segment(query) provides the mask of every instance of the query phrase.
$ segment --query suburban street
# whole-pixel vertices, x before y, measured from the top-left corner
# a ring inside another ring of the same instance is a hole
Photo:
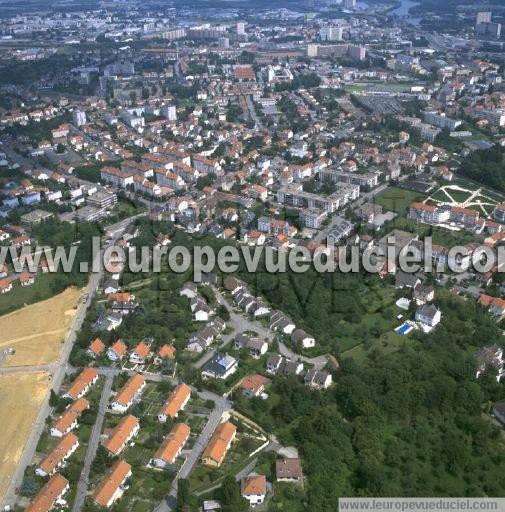
[[[215,407],[210,415],[208,421],[182,466],[179,472],[174,479],[169,495],[158,505],[154,512],[170,512],[174,510],[177,503],[176,499],[177,495],[178,480],[181,478],[187,478],[193,468],[197,463],[205,447],[208,443],[211,436],[221,420],[223,414],[231,410],[231,404],[224,397],[205,391],[199,393],[199,398],[215,400]]]
[[[87,494],[89,482],[90,469],[98,448],[101,433],[109,400],[111,394],[113,381],[113,375],[109,374],[105,376],[105,381],[100,400],[96,421],[93,427],[89,441],[85,458],[81,475],[78,484],[74,503],[72,511],[77,512],[81,511]]]
[[[245,96],[247,104],[251,118],[255,123],[256,129],[261,130],[263,127],[261,121],[256,113],[253,101],[252,100],[252,96],[248,94]]]
[[[87,301],[78,304],[76,313],[64,343],[59,359],[47,369],[52,377],[51,388],[54,392],[58,393],[64,379],[67,362],[77,334],[81,327],[98,286],[103,274],[102,266],[99,272],[91,272],[85,291],[89,296]],[[41,406],[20,460],[5,494],[4,504],[13,506],[15,502],[15,492],[22,482],[25,469],[31,462],[34,456],[39,439],[43,431],[46,419],[50,413],[51,409],[49,403],[50,389],[47,394]],[[109,246],[113,245],[133,219],[127,219],[108,227],[114,233],[115,237],[110,241]],[[31,368],[19,367],[19,372],[36,371]],[[9,368],[0,368],[1,373],[16,372]]]
[[[217,301],[226,306],[230,313],[230,324],[237,330],[230,335],[232,339],[238,334],[242,332],[251,331],[255,332],[261,337],[271,343],[274,337],[274,333],[264,326],[258,321],[253,321],[248,319],[245,314],[236,312],[231,304],[226,300],[222,294],[217,288],[213,288]],[[283,342],[279,342],[279,351],[283,356],[293,360],[299,360],[312,365],[317,369],[321,369],[327,364],[327,358],[323,355],[311,358],[298,354],[286,346]],[[196,368],[201,366],[196,366],[208,355],[206,354],[195,364]],[[219,348],[229,342],[229,339],[227,343],[223,342]]]
[[[225,348],[238,334],[249,331],[254,331],[271,341],[273,337],[273,333],[257,322],[253,322],[247,319],[244,314],[237,313],[217,288],[213,287],[214,293],[219,304],[224,305],[228,310],[230,314],[230,319],[226,324],[234,329],[233,332],[223,337],[223,339],[217,348],[212,348],[205,353],[200,359],[192,365],[196,368],[200,368],[218,352]]]

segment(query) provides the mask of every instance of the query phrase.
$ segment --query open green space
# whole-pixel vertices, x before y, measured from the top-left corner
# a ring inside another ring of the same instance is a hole
[[[38,272],[35,277],[35,281],[32,285],[26,286],[21,286],[18,279],[13,281],[13,287],[11,291],[0,295],[0,315],[6,314],[26,305],[41,301],[49,298],[63,290],[65,287],[62,281],[59,273],[48,273]]]
[[[402,214],[406,212],[412,202],[418,201],[424,199],[423,195],[419,193],[397,187],[389,187],[374,197],[374,203],[382,206],[387,211],[391,211]]]

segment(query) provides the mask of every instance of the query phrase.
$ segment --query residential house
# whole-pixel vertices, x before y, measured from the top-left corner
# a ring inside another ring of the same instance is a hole
[[[280,333],[289,335],[295,330],[296,326],[282,311],[276,310],[271,312],[270,319],[270,329],[275,332],[280,332]]]
[[[297,483],[299,484],[303,482],[303,474],[302,469],[301,462],[299,458],[286,458],[284,459],[276,460],[276,479],[278,482]]]
[[[104,293],[105,295],[109,295],[113,293],[117,293],[119,290],[119,286],[116,280],[112,279],[109,279],[104,285]]]
[[[295,345],[300,346],[304,349],[311,348],[315,346],[315,338],[307,333],[301,329],[295,329],[290,336],[292,340]]]
[[[257,397],[262,395],[264,391],[265,387],[270,381],[270,379],[259,374],[255,374],[248,377],[244,378],[240,385],[243,395],[247,397]]]
[[[484,347],[476,353],[477,368],[476,373],[476,378],[479,378],[482,373],[489,367],[495,367],[497,374],[496,378],[498,382],[502,377],[504,373],[504,366],[503,349],[496,344]]]
[[[117,300],[112,302],[111,307],[112,312],[123,316],[136,311],[139,305],[137,301],[135,300],[134,296],[130,296],[129,300]],[[131,295],[129,294],[114,294],[117,295]]]
[[[61,439],[43,460],[36,466],[35,473],[40,476],[44,477],[52,475],[56,472],[75,451],[79,445],[79,441],[76,435],[71,432],[69,432],[61,438]]]
[[[4,294],[12,290],[12,279],[9,277],[5,277],[7,278],[0,279],[0,293]]]
[[[493,297],[486,294],[482,294],[478,300],[478,304],[482,307],[488,310],[490,314],[497,316],[503,316],[505,313],[505,300],[501,298],[497,297]]]
[[[234,277],[230,276],[227,276],[224,280],[223,284],[224,284],[225,289],[233,296],[237,294],[241,289],[245,288],[245,285],[240,281]]]
[[[250,506],[253,506],[264,503],[266,495],[266,477],[263,475],[249,475],[241,478],[241,495],[249,502]]]
[[[274,354],[267,359],[266,366],[267,372],[275,374],[278,372],[283,362],[284,358],[279,354]]]
[[[236,359],[226,353],[218,353],[205,364],[201,374],[204,379],[211,378],[215,378],[224,380],[234,373],[235,373],[238,368],[238,363]]]
[[[111,331],[115,329],[121,325],[123,319],[121,314],[114,312],[102,312],[96,321],[93,325],[92,329],[96,332],[105,331]]]
[[[92,500],[101,507],[110,508],[117,500],[121,498],[124,492],[126,480],[132,475],[130,464],[122,460],[118,460],[111,468],[101,482],[92,496]]]
[[[493,405],[493,413],[496,418],[503,424],[505,424],[505,400],[500,400],[502,401],[494,402]]]
[[[215,273],[211,272],[207,273],[203,272],[202,273],[200,284],[206,286],[215,285],[213,286],[217,285],[217,276]]]
[[[65,398],[71,398],[72,400],[76,400],[82,397],[87,393],[91,386],[97,382],[98,378],[98,373],[97,369],[93,368],[85,368],[77,378],[73,382],[69,389],[62,396]]]
[[[189,401],[191,396],[191,388],[185,384],[181,383],[174,390],[170,395],[158,415],[158,420],[161,422],[166,422],[168,418],[176,418],[181,410],[183,410]]]
[[[414,300],[418,306],[420,305],[434,301],[435,292],[434,287],[429,285],[417,284],[414,289],[413,296]]]
[[[430,327],[435,327],[441,320],[441,311],[437,309],[435,305],[431,304],[429,305],[425,304],[417,308],[415,315],[415,320],[421,323]]]
[[[188,344],[186,347],[187,350],[195,352],[202,352],[213,342],[216,337],[220,335],[220,331],[213,324],[212,326],[210,321],[206,326],[195,333],[189,338]]]
[[[35,283],[35,274],[28,272],[24,272],[19,275],[19,281],[21,286],[29,286]]]
[[[236,335],[234,342],[235,348],[239,349],[244,348],[248,349],[253,357],[259,357],[267,352],[268,348],[267,342],[257,337],[254,337],[244,333],[240,333]]]
[[[105,345],[102,340],[98,337],[96,339],[91,342],[86,352],[89,357],[95,358],[99,356],[103,351],[105,349]]]
[[[202,297],[197,295],[194,298],[190,299],[190,307],[195,321],[208,321],[210,316],[215,313],[212,309]]]
[[[421,281],[417,275],[409,273],[404,272],[400,270],[395,274],[395,286],[397,289],[408,288],[414,288],[419,285]]]
[[[267,359],[266,368],[269,373],[282,375],[284,376],[297,375],[301,375],[303,371],[304,367],[302,362],[298,361],[294,361],[286,358],[278,354],[274,354]]]
[[[198,292],[197,290],[197,286],[195,283],[191,282],[186,282],[183,286],[179,293],[180,296],[185,296],[191,299],[195,298],[196,297]]]
[[[146,385],[145,378],[138,374],[134,374],[127,382],[114,398],[111,404],[111,408],[113,411],[123,413],[127,411],[135,401],[139,398]]]
[[[117,340],[107,351],[107,356],[110,361],[116,362],[122,360],[127,351],[127,347],[125,343],[121,340]]]
[[[154,362],[156,365],[160,365],[164,359],[175,359],[176,349],[172,344],[168,345],[169,344],[164,344],[158,351],[156,357],[155,356]]]
[[[174,464],[176,459],[180,454],[190,435],[190,427],[183,423],[177,423],[166,437],[152,459],[151,464],[155,467],[162,469],[170,468]]]
[[[287,377],[291,375],[303,375],[304,367],[302,361],[296,361],[285,358],[279,370],[279,374],[283,376]]]
[[[229,422],[222,422],[217,426],[207,445],[202,454],[202,464],[213,467],[220,467],[232,443],[236,436],[236,426]]]
[[[140,427],[138,419],[132,415],[128,415],[123,417],[122,417],[117,425],[112,431],[108,437],[103,443],[104,448],[108,451],[110,455],[115,456],[119,455],[126,447],[130,440],[138,434]]]
[[[306,374],[304,378],[305,385],[314,389],[326,389],[331,386],[332,382],[332,376],[330,373],[320,370],[310,369]]]
[[[130,355],[129,359],[131,363],[138,364],[144,364],[148,358],[152,355],[149,345],[142,341],[136,347]]]

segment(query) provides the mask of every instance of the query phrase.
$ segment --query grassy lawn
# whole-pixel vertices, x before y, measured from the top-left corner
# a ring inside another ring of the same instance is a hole
[[[406,212],[412,202],[418,201],[424,198],[422,194],[397,187],[390,187],[374,197],[374,203],[382,206],[385,210],[403,214]]]
[[[467,192],[462,191],[453,189],[447,189],[448,194],[453,198],[455,202],[462,203],[466,201],[466,200],[470,198],[471,194]]]
[[[468,232],[463,230],[457,231],[436,227],[432,227],[432,237],[433,243],[437,244],[442,245],[449,248],[456,245],[464,245],[468,243],[475,242],[476,240],[475,236]]]
[[[160,423],[155,419],[161,405],[166,398],[167,393],[157,384],[150,383],[146,387],[140,401],[132,406],[126,414],[132,414],[140,418],[140,431],[127,448],[121,453],[120,458],[132,465],[132,476],[129,481],[129,487],[124,496],[117,504],[118,510],[136,511],[153,510],[158,503],[169,491],[175,472],[166,470],[162,471],[146,467],[164,438],[173,426],[173,422]],[[104,423],[104,431],[115,427],[124,415],[107,414]],[[96,487],[103,477],[105,472],[99,475],[92,474],[92,489]],[[183,417],[176,421],[185,421]]]
[[[115,222],[135,215],[142,212],[146,209],[144,205],[136,206],[130,201],[120,198],[116,204],[111,211],[111,216],[107,219],[107,223]]]
[[[456,190],[450,189],[446,189],[447,194],[442,190],[438,189],[430,198],[432,200],[444,202],[449,202],[451,201],[447,193],[453,198],[453,200],[459,203],[463,203],[465,201],[469,198],[471,194],[467,192]]]
[[[250,436],[250,432],[241,432],[239,428],[237,435],[237,439],[232,445],[224,460],[222,466],[218,468],[210,468],[200,464],[190,473],[190,481],[191,489],[201,491],[217,482],[229,474],[235,474],[248,463],[249,454],[261,445],[262,441],[254,437]]]
[[[17,280],[13,281],[13,287],[10,292],[0,295],[0,315],[8,313],[26,305],[41,301],[49,298],[62,290],[54,287],[57,283],[59,277],[58,273],[44,273],[40,272],[36,275],[34,284],[29,286],[22,287]]]
[[[376,350],[383,354],[393,352],[397,350],[405,343],[412,343],[408,335],[401,335],[393,331],[391,331],[383,336],[379,339],[373,340],[373,342],[369,344],[361,344],[343,352],[341,357],[350,357],[358,363],[362,363],[366,357],[370,354],[372,350]],[[395,318],[395,324],[399,324],[402,322]]]

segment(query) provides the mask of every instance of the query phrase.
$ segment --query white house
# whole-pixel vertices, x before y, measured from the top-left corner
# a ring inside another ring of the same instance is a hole
[[[241,479],[241,493],[244,498],[248,501],[251,506],[255,506],[264,502],[266,495],[266,477],[263,475],[250,475]]]
[[[435,327],[441,320],[441,311],[437,309],[435,305],[431,304],[426,306],[426,304],[421,306],[416,310],[415,317],[416,321],[420,322],[430,327]]]
[[[179,293],[181,297],[182,296],[185,296],[191,299],[196,297],[197,293],[197,287],[196,283],[188,282],[183,285],[183,286]]]
[[[300,345],[303,349],[315,347],[315,338],[307,333],[301,329],[295,329],[291,334],[291,339],[296,345]]]
[[[326,389],[331,386],[332,382],[332,375],[327,372],[320,370],[310,369],[306,374],[304,379],[305,385],[314,389]]]
[[[111,403],[111,409],[116,412],[122,413],[126,412],[133,403],[135,401],[139,398],[146,385],[145,378],[138,374],[134,374],[118,393],[114,398],[114,399]]]
[[[54,474],[60,467],[64,465],[66,460],[77,450],[79,443],[77,436],[71,432],[64,435],[61,439],[48,455],[42,460],[35,470],[36,474],[43,477]]]
[[[118,460],[112,467],[107,475],[103,479],[92,496],[93,501],[100,506],[106,508],[110,507],[119,499],[120,499],[127,487],[125,484],[126,480],[132,475],[131,466],[126,462],[122,460]]]

